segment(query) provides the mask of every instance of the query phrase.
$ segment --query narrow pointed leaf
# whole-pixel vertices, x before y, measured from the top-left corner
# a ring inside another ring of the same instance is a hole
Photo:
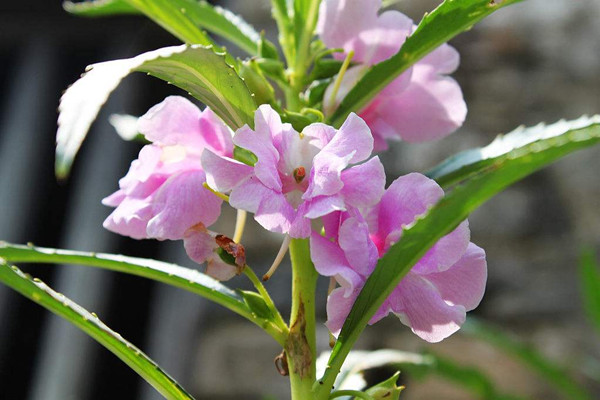
[[[425,15],[415,31],[406,41],[400,50],[392,57],[373,66],[346,96],[329,120],[334,126],[340,126],[351,111],[358,112],[363,108],[385,87],[401,74],[433,50],[462,32],[469,29],[476,23],[500,8],[522,0],[446,0],[430,13]]]
[[[507,153],[520,147],[538,142],[543,146],[543,141],[559,136],[571,130],[585,128],[594,125],[600,125],[600,114],[590,117],[584,116],[578,119],[570,121],[563,120],[551,125],[541,123],[533,127],[520,127],[505,135],[500,135],[491,143],[484,147],[464,151],[449,158],[425,173],[429,177],[436,180],[442,187],[448,187],[469,178],[488,167]]]
[[[246,22],[239,16],[218,6],[214,6],[205,1],[186,0],[89,0],[81,2],[66,1],[63,5],[67,11],[76,15],[88,17],[136,13],[144,14],[178,38],[189,44],[214,44],[211,40],[202,30],[204,29],[226,39],[250,54],[257,55],[260,36],[251,25]]]
[[[590,322],[596,329],[596,333],[600,335],[600,266],[597,261],[597,256],[595,251],[591,248],[583,251],[581,255],[579,269],[580,283],[583,300],[584,309]]]
[[[65,1],[63,4],[63,8],[70,13],[87,17],[96,17],[112,15],[131,14],[139,14],[139,11],[124,0],[96,0],[92,1],[87,1],[77,2]]]
[[[323,377],[320,391],[329,391],[345,357],[372,316],[414,264],[441,238],[450,232],[482,204],[507,187],[543,167],[572,152],[600,143],[600,125],[592,124],[586,127],[569,131],[557,136],[518,147],[497,158],[493,163],[447,194],[426,214],[420,217],[412,224],[404,228],[401,238],[379,261],[376,268],[366,282],[355,303],[341,331],[332,353],[328,369]]]
[[[254,319],[250,310],[242,296],[214,279],[196,270],[183,267],[174,264],[148,259],[109,254],[84,252],[46,248],[41,247],[16,245],[0,241],[0,257],[12,263],[38,263],[73,264],[97,267],[144,277],[184,289],[199,295],[219,304],[249,319]]]
[[[172,400],[194,399],[181,386],[144,353],[108,327],[96,316],[63,295],[55,291],[38,279],[32,279],[17,268],[9,266],[5,261],[0,259],[0,281],[31,300],[66,320],[87,334],[118,357],[150,384],[166,398]]]
[[[109,61],[89,66],[85,75],[68,88],[61,99],[59,110],[56,156],[56,175],[64,178],[68,173],[73,160],[93,121],[110,94],[127,75],[135,71],[144,72],[180,87],[207,105],[234,130],[246,124],[252,126],[255,107],[252,95],[241,78],[237,74],[233,67],[227,64],[222,54],[215,53],[211,47],[183,45],[163,48],[142,54],[134,58]]]

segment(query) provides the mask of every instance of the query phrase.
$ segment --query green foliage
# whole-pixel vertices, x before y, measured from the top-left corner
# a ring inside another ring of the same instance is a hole
[[[442,237],[450,232],[472,212],[486,201],[510,185],[556,160],[572,152],[595,144],[600,141],[600,128],[598,124],[591,123],[587,126],[565,132],[545,140],[527,144],[517,147],[498,158],[487,168],[480,171],[444,197],[424,215],[403,230],[401,238],[379,261],[374,271],[366,282],[351,311],[333,348],[328,370],[323,377],[320,391],[329,390],[344,359],[371,317],[416,262]]]
[[[547,359],[532,347],[512,338],[508,335],[497,329],[481,322],[471,316],[462,327],[461,332],[487,342],[511,355],[530,368],[543,378],[551,385],[563,393],[567,399],[576,400],[590,400],[594,397],[575,382],[566,370]]]
[[[583,251],[580,258],[579,269],[580,284],[584,307],[589,320],[595,327],[597,331],[597,334],[600,334],[600,266],[597,261],[597,257],[596,252],[590,248]]]
[[[260,36],[253,28],[239,16],[232,13],[228,10],[212,5],[205,1],[189,0],[90,0],[81,2],[66,1],[63,5],[67,11],[76,15],[91,17],[122,14],[142,13],[184,42],[190,44],[216,45],[202,30],[205,29],[228,40],[250,54],[255,55],[258,51]]]
[[[145,354],[107,326],[94,314],[89,312],[63,295],[55,291],[38,279],[32,279],[17,268],[9,266],[4,260],[0,259],[0,281],[21,294],[71,323],[94,339],[118,357],[150,384],[166,398],[172,400],[194,399],[177,382],[166,373],[152,360]]]
[[[368,389],[368,390],[365,392],[375,400],[398,400],[401,393],[404,387],[398,387],[397,383],[400,373],[398,370],[393,376],[382,382]]]
[[[505,135],[500,135],[491,143],[485,147],[466,150],[449,158],[427,172],[426,175],[438,182],[442,187],[446,188],[461,182],[492,166],[497,161],[511,151],[528,144],[544,146],[548,143],[552,143],[552,139],[569,131],[587,127],[600,126],[600,114],[590,117],[584,116],[576,120],[568,121],[562,120],[556,123],[548,125],[542,123],[532,127],[520,127]]]
[[[101,268],[143,277],[181,288],[206,298],[231,310],[262,327],[272,324],[269,320],[257,315],[256,310],[250,307],[245,297],[210,277],[196,270],[182,267],[177,265],[155,260],[108,254],[53,249],[30,246],[15,245],[0,241],[0,257],[12,263],[39,263],[74,264]]]
[[[522,0],[446,0],[432,12],[425,15],[415,31],[406,41],[400,50],[394,56],[371,67],[368,71],[342,101],[339,107],[330,118],[329,122],[336,126],[340,126],[351,111],[358,112],[370,102],[381,90],[418,61],[438,47],[463,31],[470,29],[473,25],[500,8]]]
[[[110,61],[92,65],[87,69],[87,73],[70,87],[61,98],[59,109],[56,156],[56,175],[64,178],[68,173],[73,160],[93,121],[110,94],[125,76],[134,71],[145,72],[181,88],[207,105],[234,130],[246,124],[253,126],[253,117],[256,106],[252,95],[233,67],[227,64],[223,54],[215,53],[211,47],[182,45],[164,48],[142,54],[134,58]]]

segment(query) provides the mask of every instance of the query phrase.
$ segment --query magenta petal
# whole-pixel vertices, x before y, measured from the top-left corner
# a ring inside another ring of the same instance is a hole
[[[453,266],[463,255],[467,249],[470,239],[470,231],[468,227],[468,221],[464,220],[454,231],[443,237],[431,248],[426,253],[413,268],[413,272],[424,274],[443,271]]]
[[[237,161],[233,159],[220,156],[207,149],[202,153],[202,166],[206,172],[206,181],[210,187],[218,191],[226,193],[232,190],[236,186],[251,175],[253,171],[252,167]]]
[[[160,103],[154,106],[144,115],[138,121],[138,129],[149,141],[166,145],[184,144],[198,140],[199,130],[199,120],[201,116],[201,112],[195,105],[185,98],[180,96],[169,96]]]
[[[308,218],[313,219],[326,215],[335,211],[345,210],[345,204],[343,200],[340,196],[319,196],[319,197],[308,200],[304,203],[304,207],[298,211],[303,215]]]
[[[356,286],[361,286],[364,281],[350,266],[342,250],[337,244],[314,232],[310,235],[310,242],[311,258],[318,273],[324,276],[331,277],[335,277],[349,294]]]
[[[199,122],[199,130],[206,144],[217,153],[229,157],[233,157],[233,132],[210,108],[206,107],[201,114]]]
[[[236,276],[238,271],[237,267],[228,264],[223,261],[215,254],[214,258],[207,261],[206,274],[220,281],[226,281]]]
[[[378,259],[378,252],[374,244],[370,239],[367,223],[356,218],[348,218],[342,224],[339,230],[339,236],[338,240],[340,248],[343,250],[345,257],[353,270],[365,277],[367,277],[374,269]]]
[[[326,0],[321,2],[319,13],[319,19],[317,25],[317,31],[320,37],[327,47],[332,48],[343,48],[347,52],[353,49],[352,44],[360,34],[364,30],[368,29],[376,23],[377,17],[377,13],[381,5],[381,0],[358,1],[354,0]]]
[[[346,291],[342,286],[332,291],[327,300],[327,319],[326,326],[334,336],[338,336],[346,319],[349,314],[356,299],[360,291],[360,288],[355,290],[349,294]]]
[[[394,97],[388,97],[377,106],[376,114],[388,125],[393,127],[399,137],[408,142],[422,142],[441,138],[451,133],[461,126],[466,117],[467,109],[460,87],[454,79],[438,74],[436,70],[430,66],[419,63],[414,66],[410,84],[405,90]]]
[[[295,217],[295,211],[283,194],[272,191],[263,197],[255,214],[255,220],[261,224],[264,228],[273,232],[282,233],[286,233],[289,231],[291,224]]]
[[[376,23],[360,32],[357,39],[353,43],[353,48],[355,52],[354,60],[361,63],[371,65],[378,63],[387,59],[396,54],[411,32],[413,27],[413,21],[399,11],[391,10],[383,13],[378,17]]]
[[[350,168],[341,173],[341,179],[344,184],[341,192],[346,202],[351,205],[357,207],[368,207],[373,205],[379,201],[383,195],[385,190],[385,181],[386,179],[384,169],[378,157],[375,157],[364,163]]]
[[[220,213],[222,200],[204,187],[205,175],[202,170],[183,172],[173,176],[166,181],[157,192],[153,202],[153,211],[156,216],[149,221],[147,231],[149,237],[153,237],[161,240],[168,239],[174,240],[181,239],[187,229],[199,223],[208,226],[215,222]]]
[[[252,175],[245,180],[241,182],[238,186],[234,187],[230,194],[229,203],[233,208],[245,210],[249,212],[256,213],[263,198],[273,193],[273,190],[269,189],[253,175]]]
[[[330,142],[323,148],[322,153],[327,153],[332,154],[344,159],[348,158],[348,163],[357,163],[363,161],[369,157],[373,149],[373,138],[370,130],[364,120],[354,113],[350,114]]]
[[[383,236],[384,242],[386,236],[392,232],[399,230],[403,225],[407,225],[413,222],[416,217],[424,213],[444,195],[443,191],[436,182],[418,173],[410,173],[396,179],[388,188],[382,198],[378,208],[378,233]]]
[[[103,221],[103,227],[113,232],[136,239],[141,239],[148,238],[146,230],[148,222],[153,216],[152,207],[149,199],[145,199],[125,198],[109,216]]]
[[[460,260],[450,268],[445,271],[424,276],[428,280],[436,286],[441,296],[445,301],[455,305],[463,305],[467,311],[472,310],[478,306],[483,296],[485,290],[487,275],[487,266],[484,250],[472,243],[470,243],[466,252]]]
[[[282,184],[278,174],[277,167],[279,159],[279,155],[273,144],[273,137],[264,138],[265,135],[259,135],[246,126],[237,130],[233,140],[235,144],[254,153],[257,157],[257,161],[254,166],[254,173],[259,180],[267,187],[276,190],[281,190]]]
[[[119,189],[110,195],[102,199],[101,203],[106,206],[115,207],[117,207],[126,197],[126,195],[123,190]]]
[[[212,257],[215,256],[214,251],[218,246],[213,236],[203,227],[193,227],[186,231],[183,237],[185,250],[188,256],[194,261],[199,264],[202,264]]]
[[[441,296],[436,287],[424,277],[410,272],[389,297],[393,312],[398,315],[402,323],[410,327],[415,334],[427,341],[433,343],[440,341],[457,331],[464,322],[466,317],[466,311],[463,306],[447,304]]]
[[[347,167],[350,156],[344,158],[330,153],[326,153],[322,151],[313,159],[313,165],[310,174],[308,187],[301,199],[307,200],[319,196],[328,196],[336,194],[343,188],[343,183],[341,179],[341,173],[343,169]]]

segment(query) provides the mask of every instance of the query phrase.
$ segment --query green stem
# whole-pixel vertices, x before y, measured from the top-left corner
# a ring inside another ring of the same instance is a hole
[[[271,297],[261,281],[250,267],[246,265],[244,269],[244,273],[250,280],[260,295],[261,295],[267,306],[275,317],[276,321],[275,322],[278,327],[282,329],[282,335],[287,337],[289,334],[289,329],[287,325],[283,319],[279,311],[275,305]]]
[[[292,400],[302,400],[312,398],[312,387],[316,377],[316,344],[315,321],[315,294],[317,278],[317,274],[311,261],[310,256],[308,239],[292,239],[289,249],[292,266],[293,279],[292,284],[292,307],[290,321],[290,331],[285,348],[289,370]]]
[[[272,13],[278,27],[279,35],[279,41],[285,57],[288,63],[292,61],[295,53],[294,36],[292,33],[292,26],[290,17],[286,2],[286,0],[272,0]]]
[[[366,393],[358,391],[352,390],[340,390],[333,393],[329,396],[329,399],[333,399],[338,397],[347,396],[352,396],[356,398],[359,398],[367,400],[373,400],[374,398]]]
[[[296,45],[296,55],[293,66],[291,85],[299,91],[301,91],[304,81],[310,60],[309,54],[310,46],[317,22],[320,0],[308,0],[309,3],[305,13],[300,13],[296,9],[296,29],[300,30]],[[304,19],[299,17],[306,17]]]

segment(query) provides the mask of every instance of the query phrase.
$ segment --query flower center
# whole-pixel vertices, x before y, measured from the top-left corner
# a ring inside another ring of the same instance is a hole
[[[301,183],[305,177],[306,176],[306,172],[304,167],[301,166],[293,170],[293,176],[297,184]]]

